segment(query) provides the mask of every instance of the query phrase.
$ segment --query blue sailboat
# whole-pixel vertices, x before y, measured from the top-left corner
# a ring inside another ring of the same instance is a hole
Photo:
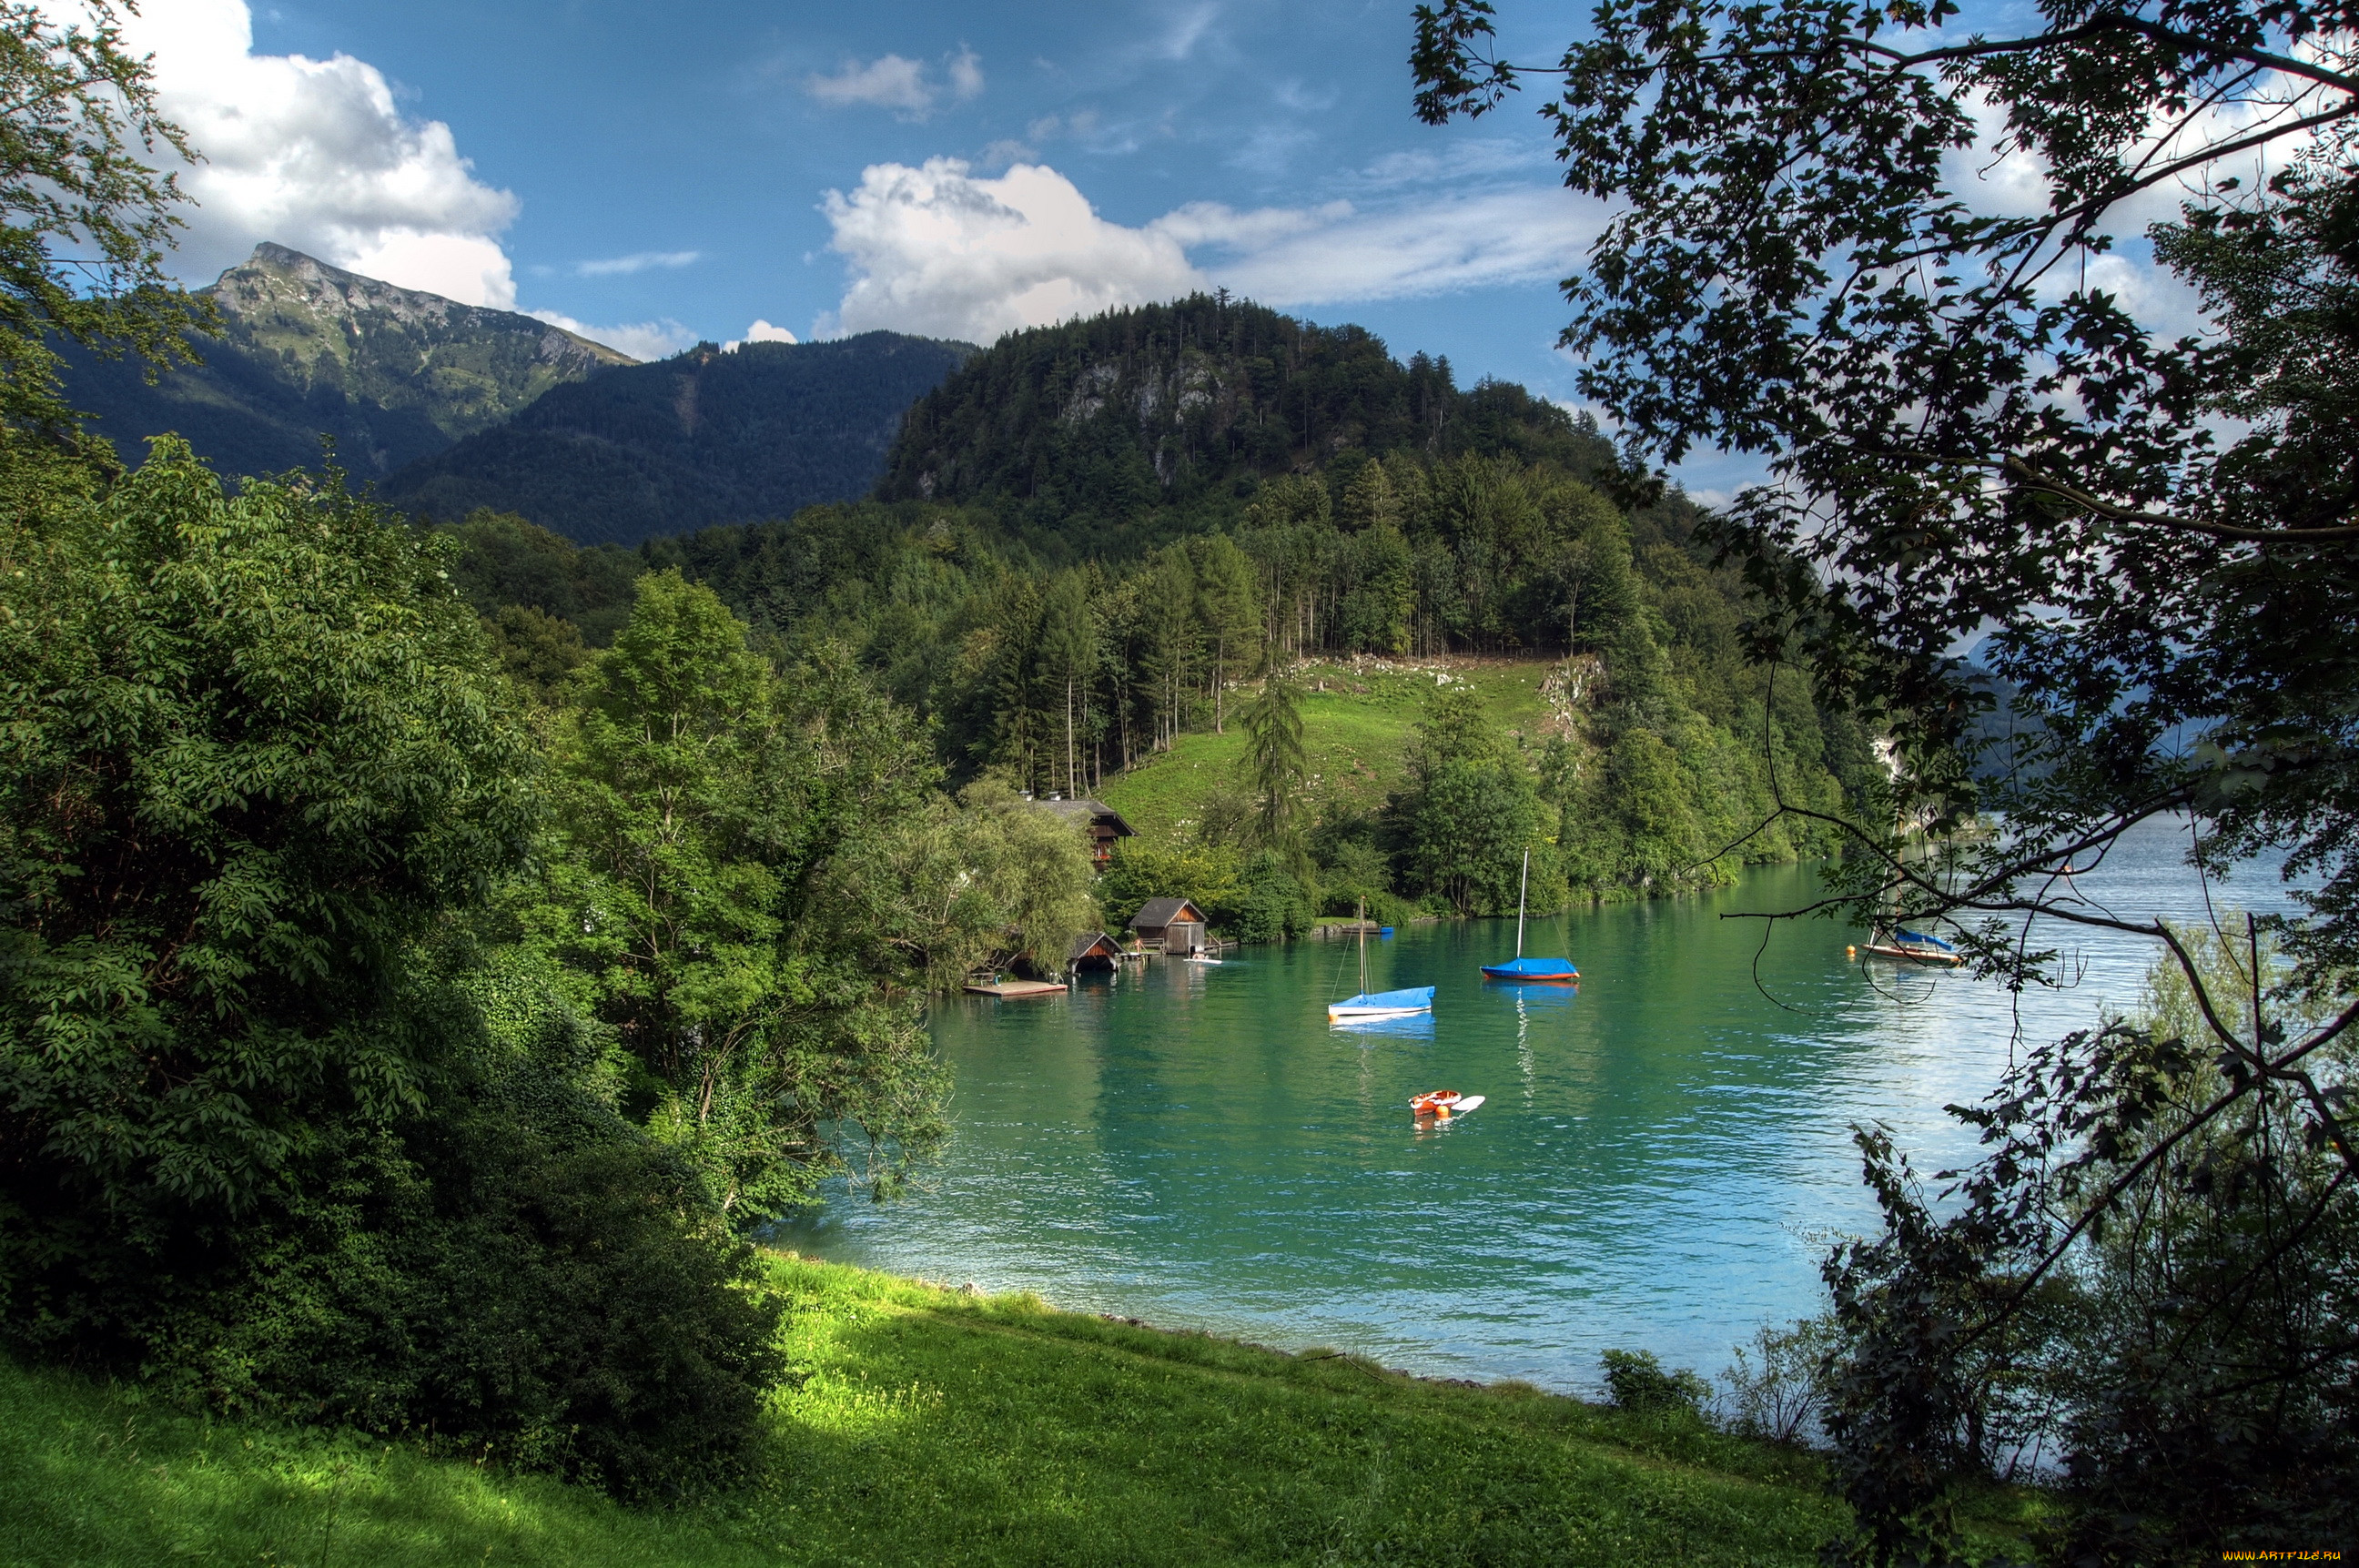
[[[1358,928],[1360,995],[1330,1004],[1327,1011],[1332,1023],[1351,1023],[1430,1012],[1435,988],[1431,986],[1404,988],[1371,994],[1366,989],[1364,901],[1361,903],[1355,924]]]
[[[1568,960],[1560,958],[1527,958],[1522,954],[1528,882],[1528,849],[1524,854],[1522,881],[1519,891],[1516,956],[1507,964],[1481,966],[1485,978],[1518,983],[1576,985],[1580,977],[1577,970]]]

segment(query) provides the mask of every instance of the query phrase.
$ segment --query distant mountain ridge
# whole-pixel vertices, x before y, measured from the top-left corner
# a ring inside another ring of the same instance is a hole
[[[636,362],[616,351],[522,313],[466,305],[345,271],[284,246],[266,243],[198,294],[212,299],[223,315],[223,336],[196,342],[201,365],[175,368],[150,387],[140,365],[69,353],[68,395],[128,460],[137,461],[144,438],[175,430],[223,473],[250,475],[318,463],[321,433],[335,439],[339,462],[358,476],[376,479],[508,418],[554,387]]]
[[[382,486],[386,499],[409,509],[453,519],[483,507],[514,513],[583,544],[628,544],[712,525],[789,517],[808,506],[860,499],[883,474],[907,409],[977,352],[971,345],[878,332],[811,343],[749,343],[725,352],[707,343],[666,361],[605,371],[591,379],[556,387],[506,421],[411,464]]]

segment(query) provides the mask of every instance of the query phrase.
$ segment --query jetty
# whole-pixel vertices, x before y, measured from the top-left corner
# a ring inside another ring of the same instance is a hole
[[[963,988],[968,993],[991,996],[1006,998],[1035,996],[1064,993],[1068,987],[1059,983],[1020,980],[980,981],[968,982]]]

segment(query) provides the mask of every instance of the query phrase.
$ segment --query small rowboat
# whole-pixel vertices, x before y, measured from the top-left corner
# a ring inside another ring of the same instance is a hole
[[[1463,1095],[1455,1091],[1443,1090],[1425,1093],[1412,1097],[1409,1103],[1413,1117],[1419,1121],[1447,1122],[1472,1112],[1485,1101],[1483,1095]]]
[[[1872,938],[1863,950],[1871,956],[1919,963],[1956,966],[1964,963],[1966,959],[1950,942],[1932,936],[1901,928],[1896,928],[1893,941],[1884,942]]]

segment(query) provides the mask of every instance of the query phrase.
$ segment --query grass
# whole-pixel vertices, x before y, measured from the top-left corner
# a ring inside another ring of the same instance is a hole
[[[1348,1357],[1298,1356],[1050,1310],[1028,1296],[977,1298],[848,1268],[781,1257],[773,1268],[796,1306],[788,1331],[794,1375],[777,1396],[771,1448],[756,1481],[723,1495],[658,1510],[627,1510],[586,1489],[349,1436],[208,1422],[83,1377],[0,1364],[0,1561],[12,1564],[495,1565],[849,1564],[1606,1563],[1806,1564],[1844,1518],[1810,1456],[1683,1426],[1654,1423],[1512,1384],[1484,1388],[1421,1381]]]
[[[1297,671],[1305,688],[1300,706],[1313,796],[1322,809],[1343,802],[1372,811],[1402,779],[1404,753],[1439,670],[1481,692],[1495,724],[1536,744],[1549,720],[1549,706],[1540,688],[1554,665],[1549,661],[1454,658],[1447,659],[1312,663]],[[1151,842],[1169,844],[1184,839],[1216,793],[1239,790],[1238,770],[1246,745],[1243,727],[1231,722],[1226,734],[1193,733],[1181,735],[1172,748],[1106,780],[1098,794]],[[1238,707],[1250,698],[1243,690],[1231,695]]]

